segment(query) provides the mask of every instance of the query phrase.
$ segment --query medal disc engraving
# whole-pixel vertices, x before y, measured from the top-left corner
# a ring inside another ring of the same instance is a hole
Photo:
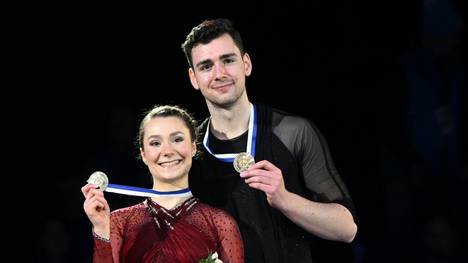
[[[242,153],[239,153],[235,158],[233,162],[234,169],[238,172],[240,173],[245,171],[249,169],[255,162],[253,156],[246,152]]]
[[[92,173],[87,181],[88,183],[93,184],[98,186],[101,191],[104,191],[107,187],[109,182],[107,177],[105,173],[99,171],[95,171],[97,172]]]

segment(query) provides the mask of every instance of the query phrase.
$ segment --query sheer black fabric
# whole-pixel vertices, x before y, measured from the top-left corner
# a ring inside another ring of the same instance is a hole
[[[240,178],[231,163],[224,163],[205,151],[199,160],[195,161],[189,178],[191,191],[203,201],[214,206],[222,208],[231,213],[237,221],[244,241],[245,255],[246,262],[312,262],[316,238],[293,223],[278,211],[270,207],[263,192],[248,187]],[[326,142],[316,128],[308,120],[279,111],[266,106],[257,105],[257,134],[255,160],[268,160],[281,169],[287,190],[314,201],[339,203],[347,207],[354,216],[354,209],[351,198],[333,164]],[[244,152],[246,144],[246,134],[230,141],[220,141],[210,134],[210,147],[215,153]],[[207,120],[200,127],[200,131],[203,135],[207,128]]]
[[[340,176],[334,165],[327,143],[323,136],[315,125],[309,121],[301,117],[286,115],[285,113],[273,112],[273,132],[292,154],[294,156],[302,158],[299,160],[303,178],[308,190],[314,195],[313,200],[323,202],[332,202],[339,203],[347,207],[355,217],[355,210],[348,191]]]

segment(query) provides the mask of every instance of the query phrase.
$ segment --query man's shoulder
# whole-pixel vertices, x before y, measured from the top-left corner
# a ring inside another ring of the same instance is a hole
[[[199,126],[198,124],[197,129],[199,132],[206,130],[207,124],[208,126],[209,120],[210,118],[208,117],[199,122]]]
[[[298,114],[288,112],[281,109],[275,108],[276,107],[267,106],[270,110],[272,113],[272,121],[273,127],[284,126],[282,127],[287,127],[290,129],[302,129],[311,127],[312,122],[311,121],[311,120],[305,117]]]

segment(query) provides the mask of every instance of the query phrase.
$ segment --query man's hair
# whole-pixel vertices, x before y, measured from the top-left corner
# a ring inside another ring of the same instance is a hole
[[[243,55],[244,51],[242,39],[239,33],[230,20],[226,19],[214,19],[212,20],[206,20],[197,26],[192,28],[191,32],[187,35],[185,42],[181,46],[183,51],[186,57],[190,67],[193,67],[193,63],[191,53],[192,49],[196,46],[200,44],[208,44],[208,43],[224,34],[228,34],[233,40],[237,47],[239,48],[241,55]]]

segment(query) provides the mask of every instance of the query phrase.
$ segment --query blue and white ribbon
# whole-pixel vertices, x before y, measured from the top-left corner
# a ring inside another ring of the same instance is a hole
[[[189,188],[184,188],[179,190],[169,191],[159,191],[152,189],[143,188],[114,184],[109,184],[105,190],[107,192],[109,192],[121,194],[133,196],[152,197],[162,197],[160,196],[169,197],[186,197],[193,196]]]
[[[87,182],[94,185],[99,189],[103,191],[121,194],[134,196],[151,197],[162,197],[160,196],[169,197],[188,197],[193,196],[189,188],[185,188],[177,190],[171,191],[159,191],[151,189],[136,187],[114,184],[110,184],[107,176],[104,172],[96,171],[91,174]]]
[[[250,113],[248,131],[248,136],[247,141],[246,152],[250,154],[255,157],[256,134],[257,130],[257,116],[255,106],[252,104],[250,104]],[[224,162],[231,163],[233,162],[235,158],[239,153],[235,153],[215,154],[209,147],[209,142],[208,137],[210,126],[210,121],[209,119],[207,128],[204,136],[203,143],[204,146],[208,152],[218,159]]]

